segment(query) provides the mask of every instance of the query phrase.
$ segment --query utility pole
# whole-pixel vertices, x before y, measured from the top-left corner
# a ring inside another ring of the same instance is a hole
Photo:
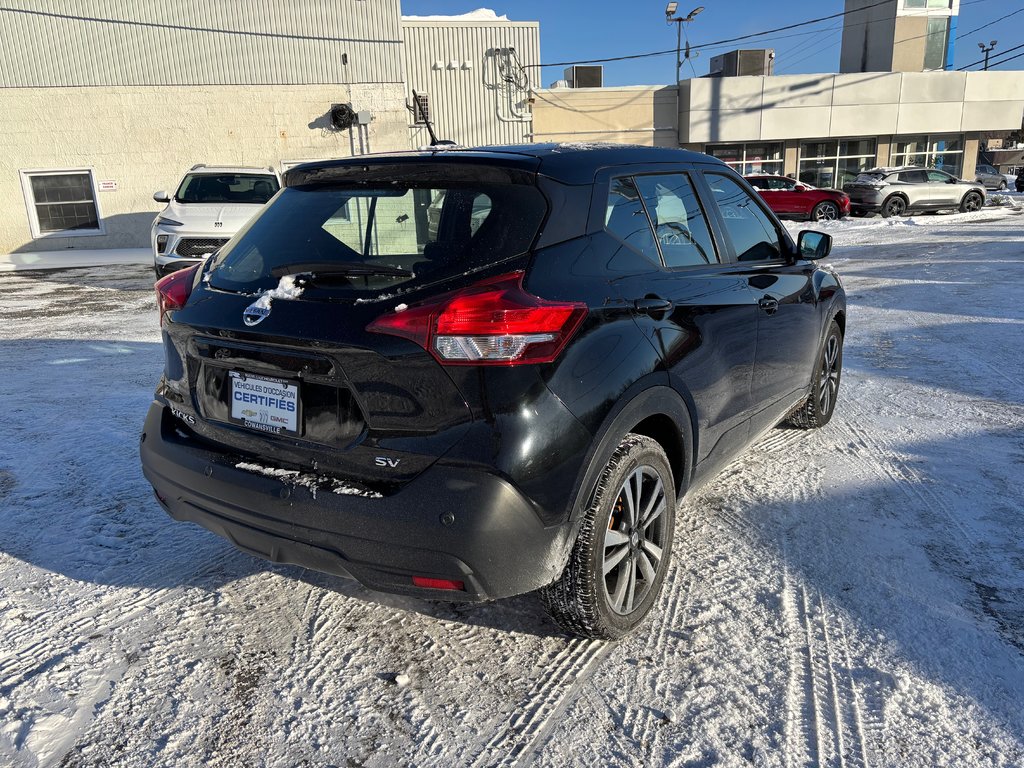
[[[678,2],[668,2],[665,10],[666,22],[670,24],[675,22],[677,30],[676,67],[675,84],[678,89],[680,77],[682,61],[681,56],[682,28],[681,24],[692,22],[696,16],[704,10],[704,6],[699,6],[694,9],[685,17],[678,17],[675,15],[677,10]],[[687,58],[689,58],[689,46],[687,46]]]
[[[988,71],[989,65],[989,54],[997,45],[997,40],[992,40],[987,48],[984,43],[979,42],[978,45],[984,54],[984,70]]]

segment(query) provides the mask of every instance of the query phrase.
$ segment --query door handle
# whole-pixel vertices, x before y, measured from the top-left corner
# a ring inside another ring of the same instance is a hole
[[[656,315],[670,311],[674,306],[673,301],[654,296],[634,300],[633,304],[636,311],[650,315]]]
[[[758,300],[758,305],[760,309],[764,310],[766,314],[771,315],[775,313],[779,307],[779,303],[777,299],[766,295],[762,297]]]

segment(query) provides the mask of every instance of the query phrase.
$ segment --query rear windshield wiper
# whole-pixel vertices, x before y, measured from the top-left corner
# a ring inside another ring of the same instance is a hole
[[[376,265],[360,262],[308,262],[290,264],[276,267],[271,270],[271,275],[278,278],[288,275],[301,275],[310,274],[315,280],[315,276],[361,276],[378,275],[398,277],[414,277],[414,272],[405,269],[384,265]]]

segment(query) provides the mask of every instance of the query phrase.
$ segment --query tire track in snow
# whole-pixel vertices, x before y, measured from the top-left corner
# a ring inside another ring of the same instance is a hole
[[[217,572],[223,562],[240,554],[232,548],[227,549],[194,573],[178,587],[158,589],[137,588],[127,597],[123,588],[114,588],[96,602],[90,602],[85,608],[55,623],[40,622],[41,616],[26,624],[22,630],[10,633],[6,639],[10,647],[22,642],[23,646],[0,657],[0,692],[10,690],[39,672],[82,649],[93,636],[99,633],[107,634],[166,604],[179,611],[209,599],[209,594],[204,592],[189,597],[184,587],[193,586]],[[37,637],[40,624],[45,625],[46,634]]]
[[[528,765],[561,720],[562,715],[580,694],[596,670],[616,644],[595,640],[570,640],[551,660],[540,664],[547,672],[513,710],[511,716],[484,746],[481,752],[467,764],[476,768],[486,766],[523,766]]]
[[[929,479],[908,463],[899,450],[888,441],[876,436],[875,432],[859,425],[869,416],[855,399],[848,410],[857,412],[855,418],[848,414],[841,422],[842,427],[860,449],[849,452],[869,471],[886,476],[912,505],[919,517],[929,522],[929,529],[937,531],[949,526],[956,530],[969,551],[969,556],[958,553],[944,559],[944,565],[952,573],[973,586],[981,603],[981,612],[993,621],[1001,637],[1017,649],[1019,656],[1012,660],[1018,668],[1022,668],[1020,656],[1024,656],[1024,634],[1019,625],[1019,620],[1001,609],[997,600],[986,600],[980,592],[976,574],[988,571],[988,563],[992,558],[982,536],[961,516],[956,514],[943,494],[933,486]],[[964,544],[948,539],[942,543],[955,551],[964,549]]]
[[[788,564],[788,547],[784,539],[783,546],[787,560],[783,572],[783,612],[790,641],[790,675],[786,720],[787,761],[789,768],[825,766],[832,768],[870,768],[869,749],[864,736],[865,721],[870,721],[872,733],[880,730],[880,711],[867,710],[853,678],[845,628],[838,618],[830,615],[829,606],[819,591],[811,591],[794,580]]]

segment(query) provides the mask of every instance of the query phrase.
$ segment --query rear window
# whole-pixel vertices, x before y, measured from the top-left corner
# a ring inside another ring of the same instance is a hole
[[[180,203],[245,204],[264,204],[279,190],[279,184],[275,175],[263,174],[224,173],[190,173],[185,176],[175,195],[175,200]]]
[[[852,183],[861,184],[876,184],[882,181],[886,177],[886,173],[882,172],[873,172],[869,173],[861,173],[856,176]]]
[[[546,212],[545,199],[536,187],[526,184],[482,184],[391,186],[378,188],[318,186],[288,188],[219,253],[212,264],[209,283],[217,289],[246,292],[275,288],[280,276],[294,267],[294,274],[309,272],[318,276],[312,288],[329,292],[331,297],[365,297],[369,293],[404,291],[499,262],[527,252],[538,232]]]

